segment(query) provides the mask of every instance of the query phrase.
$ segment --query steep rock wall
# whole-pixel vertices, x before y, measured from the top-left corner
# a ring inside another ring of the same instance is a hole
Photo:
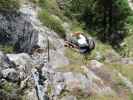
[[[5,43],[11,44],[14,45],[15,50],[19,52],[30,52],[31,48],[37,43],[38,39],[37,36],[38,38],[38,32],[34,29],[27,16],[19,12],[15,12],[15,13],[8,14],[4,14],[0,13],[0,42]]]

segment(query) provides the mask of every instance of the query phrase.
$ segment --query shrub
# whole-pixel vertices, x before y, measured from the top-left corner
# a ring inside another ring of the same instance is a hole
[[[83,23],[80,23],[75,20],[74,19],[71,27],[72,32],[78,31],[83,32],[85,31],[84,28],[85,27]]]
[[[57,3],[56,0],[38,0],[38,4],[41,8],[46,10],[50,13],[58,16],[61,18],[63,18],[62,12],[61,12],[60,8],[59,8]]]
[[[23,92],[20,93],[18,87],[19,86],[14,83],[5,82],[2,84],[0,84],[0,100],[23,100],[22,97],[24,95],[20,94]]]
[[[39,0],[38,3],[41,8],[42,6],[42,8],[47,6],[46,2],[47,4],[46,0]]]
[[[19,0],[0,0],[0,12],[10,12],[18,10],[20,5],[19,2]]]
[[[58,33],[58,35],[62,38],[66,37],[65,36],[65,31],[62,25],[61,26],[61,21],[55,17],[50,15],[47,11],[41,11],[39,14],[39,18],[42,22],[44,25]]]

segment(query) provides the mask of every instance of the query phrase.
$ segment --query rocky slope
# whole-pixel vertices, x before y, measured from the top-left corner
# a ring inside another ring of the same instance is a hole
[[[129,64],[133,65],[133,60],[128,58],[120,58],[113,53],[108,54],[106,57],[106,63],[101,63],[96,60],[90,60],[87,65],[82,65],[76,66],[76,64],[73,69],[68,70],[64,70],[64,66],[68,68],[71,66],[71,62],[69,58],[65,54],[65,49],[63,45],[63,40],[59,38],[59,36],[53,31],[42,25],[40,21],[37,16],[40,8],[27,1],[24,1],[21,7],[19,12],[11,15],[6,15],[0,14],[0,32],[5,32],[9,34],[14,32],[14,34],[9,35],[10,41],[16,48],[17,53],[8,54],[4,54],[1,50],[0,53],[0,100],[42,100],[90,100],[94,95],[94,100],[104,100],[104,98],[98,96],[105,96],[105,100],[128,100],[128,94],[130,90],[133,91],[133,85],[131,81],[116,70],[112,70],[112,68],[108,68],[109,64],[116,63],[123,63],[124,65]],[[39,46],[38,50],[32,51],[32,47]],[[50,45],[49,54],[49,58],[48,55],[48,40]],[[73,71],[75,67],[76,70],[79,68],[79,71]],[[113,59],[118,57],[118,59]],[[63,70],[58,69],[63,69]],[[123,84],[124,81],[124,86]]]

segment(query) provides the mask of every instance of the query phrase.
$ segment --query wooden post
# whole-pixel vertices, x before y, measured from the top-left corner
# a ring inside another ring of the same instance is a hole
[[[50,60],[50,55],[49,44],[49,40],[47,36],[47,48],[48,52],[47,50],[48,54],[48,63]]]

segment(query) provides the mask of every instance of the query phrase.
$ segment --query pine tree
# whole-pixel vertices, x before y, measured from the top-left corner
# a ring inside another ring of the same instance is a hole
[[[105,41],[110,43],[113,45],[118,45],[123,39],[126,35],[125,29],[125,25],[127,18],[130,14],[131,11],[129,7],[128,2],[127,0],[65,0],[63,1],[67,1],[66,5],[67,5],[65,9],[63,10],[67,11],[67,15],[73,19],[75,19],[75,18],[80,21],[84,22],[86,26],[86,29],[90,32],[96,32],[97,37],[98,37],[103,41]],[[69,3],[67,2],[69,1]]]
[[[82,16],[82,20],[86,23],[88,29],[94,31],[96,31],[99,38],[105,41],[107,41],[113,45],[118,45],[123,39],[126,35],[125,29],[125,25],[127,17],[129,16],[131,11],[128,5],[128,4],[127,0],[89,0],[91,1],[87,4],[90,5],[86,7],[84,11],[85,11]]]

